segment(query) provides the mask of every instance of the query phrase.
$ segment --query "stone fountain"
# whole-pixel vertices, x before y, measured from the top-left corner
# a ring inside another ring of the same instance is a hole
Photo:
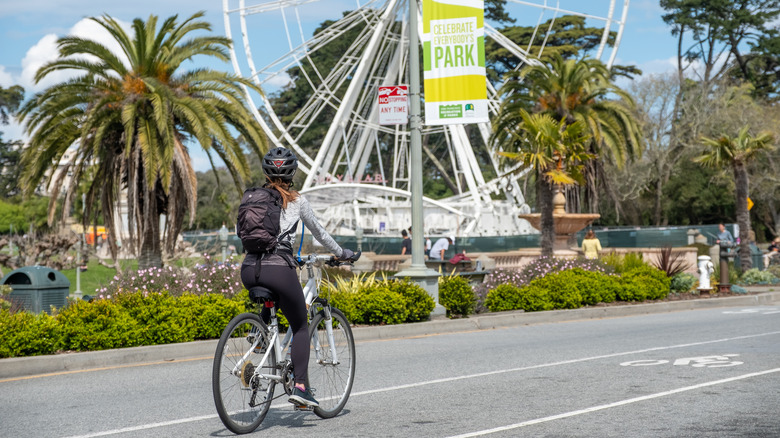
[[[578,214],[565,212],[565,198],[559,187],[556,187],[556,192],[553,198],[553,214],[555,234],[553,248],[555,255],[575,255],[577,249],[569,247],[568,242],[576,233],[584,228],[600,217],[600,214]],[[528,221],[536,229],[541,231],[541,213],[535,213],[533,214],[521,214],[519,217]]]

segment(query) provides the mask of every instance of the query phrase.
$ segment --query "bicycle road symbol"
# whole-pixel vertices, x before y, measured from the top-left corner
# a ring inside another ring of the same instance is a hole
[[[721,312],[724,314],[758,314],[767,315],[776,314],[780,313],[780,308],[774,307],[766,307],[762,308],[750,308],[742,309],[734,311],[733,310]]]
[[[683,358],[677,359],[671,364],[675,366],[690,366],[698,368],[711,368],[730,367],[740,365],[745,362],[731,360],[732,357],[738,357],[740,354],[727,354],[723,355],[719,355]],[[651,366],[667,364],[671,361],[662,359],[651,359],[647,360],[639,360],[624,362],[619,365],[624,366],[631,366],[635,367],[646,366]]]

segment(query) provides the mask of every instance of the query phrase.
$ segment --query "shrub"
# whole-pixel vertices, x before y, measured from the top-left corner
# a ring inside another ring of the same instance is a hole
[[[492,312],[520,309],[520,287],[510,284],[502,284],[488,292],[485,301],[485,306]]]
[[[678,274],[682,273],[689,268],[690,264],[685,259],[684,253],[678,251],[678,252],[673,251],[672,246],[664,246],[661,250],[656,259],[652,265],[658,269],[665,272],[667,276],[671,278]]]
[[[400,293],[391,291],[387,285],[376,285],[364,289],[357,299],[357,307],[361,313],[360,321],[369,324],[396,324],[403,323],[408,318],[408,311],[406,307],[406,301]]]
[[[611,267],[614,272],[618,274],[622,274],[636,268],[644,266],[648,266],[644,261],[641,253],[628,253],[624,255],[619,255],[613,252],[610,252],[601,257],[602,262]]]
[[[328,290],[327,293],[323,292],[323,295],[328,298],[331,305],[341,310],[349,321],[355,323],[362,323],[362,311],[358,309],[359,301],[358,299],[360,295],[359,293],[352,293],[339,290]]]
[[[521,288],[513,285],[506,284],[499,286],[495,289],[489,292],[486,301],[486,305],[492,311],[500,311],[522,309],[526,311],[533,311],[552,310],[553,306],[550,299],[550,295],[547,289],[534,285],[525,286]]]
[[[176,299],[176,304],[182,308],[183,314],[188,320],[187,323],[192,325],[194,329],[193,338],[197,340],[200,339],[212,339],[219,338],[223,330],[232,318],[246,310],[242,301],[229,299],[220,294],[206,294],[201,296],[190,294],[185,294]]]
[[[670,287],[670,291],[673,293],[684,293],[689,291],[693,288],[696,283],[697,279],[693,274],[685,273],[679,273],[671,278]]]
[[[619,277],[612,275],[596,272],[586,271],[576,267],[575,269],[564,271],[559,274],[566,281],[574,285],[581,295],[583,305],[594,305],[601,302],[613,302],[616,298],[617,292],[620,288]]]
[[[457,315],[466,316],[473,312],[476,305],[476,301],[474,293],[467,279],[463,277],[454,275],[439,278],[439,303],[446,308],[448,316]]]
[[[753,268],[748,270],[743,273],[740,279],[740,283],[748,285],[761,284],[774,284],[780,282],[780,279],[771,272],[769,271],[761,271],[757,268]]]
[[[56,315],[56,320],[60,324],[62,336],[62,348],[66,350],[87,351],[137,346],[142,345],[140,335],[141,327],[121,306],[111,300],[103,299],[97,299],[91,302],[80,300],[73,301]]]
[[[36,315],[26,312],[11,312],[7,309],[1,309],[0,314],[0,358],[53,354],[61,347],[61,340],[60,327],[55,318],[44,312]]]
[[[191,272],[191,280],[192,285],[184,290],[197,294],[216,293],[221,294],[227,297],[231,297],[242,290],[243,288],[240,276],[240,264],[232,263],[222,263],[212,258],[208,254],[204,254],[204,263],[193,268]]]
[[[778,264],[773,264],[775,265],[771,265],[767,268],[767,272],[769,272],[776,276],[776,277],[780,278],[780,265]]]
[[[139,335],[143,345],[152,345],[191,341],[195,339],[195,327],[192,318],[181,305],[180,300],[171,296],[167,292],[159,293],[151,292],[131,292],[121,293],[116,296],[116,301],[139,325]]]
[[[180,296],[185,293],[201,294],[218,293],[230,297],[243,290],[240,278],[240,264],[220,263],[204,253],[204,263],[196,266],[191,270],[169,266],[162,268],[150,268],[143,270],[125,272],[116,274],[108,285],[97,291],[101,298],[109,298],[121,292],[147,291],[152,292],[165,292],[172,296]]]
[[[489,310],[486,303],[486,299],[489,292],[495,289],[502,284],[507,284],[517,286],[521,286],[525,284],[524,278],[519,270],[500,269],[496,269],[486,275],[482,283],[473,288],[476,301],[475,309],[477,313],[482,313]]]
[[[395,280],[391,281],[387,281],[388,289],[397,293],[404,297],[406,307],[408,314],[406,322],[415,322],[427,320],[435,306],[435,302],[433,298],[427,291],[417,284],[406,279],[402,281]]]
[[[606,273],[612,271],[602,261],[582,258],[570,259],[563,259],[552,257],[540,257],[523,268],[521,274],[524,284],[528,284],[533,280],[537,278],[546,276],[548,273],[557,272],[578,268],[586,271]]]
[[[621,277],[624,291],[618,294],[619,299],[626,301],[641,301],[649,299],[653,300],[665,298],[669,294],[671,280],[664,272],[650,266],[645,265],[634,268],[624,273]]]
[[[574,309],[582,306],[583,300],[582,296],[578,290],[576,282],[571,281],[576,274],[569,270],[549,275],[533,280],[530,285],[538,288],[547,290],[550,298],[550,301],[554,309]]]

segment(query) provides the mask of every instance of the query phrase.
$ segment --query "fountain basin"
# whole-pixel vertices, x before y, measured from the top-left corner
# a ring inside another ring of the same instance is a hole
[[[600,217],[600,214],[574,213],[554,213],[553,217],[555,233],[555,238],[553,246],[553,251],[570,251],[571,249],[568,244],[569,239],[579,231],[591,224]],[[533,214],[522,214],[518,217],[526,220],[536,229],[541,231],[541,213]]]

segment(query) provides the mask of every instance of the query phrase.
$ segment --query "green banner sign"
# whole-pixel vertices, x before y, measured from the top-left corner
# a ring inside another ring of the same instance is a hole
[[[425,103],[425,124],[430,125],[480,123],[489,121],[485,71],[484,32],[484,2],[480,0],[423,0],[424,87]]]

